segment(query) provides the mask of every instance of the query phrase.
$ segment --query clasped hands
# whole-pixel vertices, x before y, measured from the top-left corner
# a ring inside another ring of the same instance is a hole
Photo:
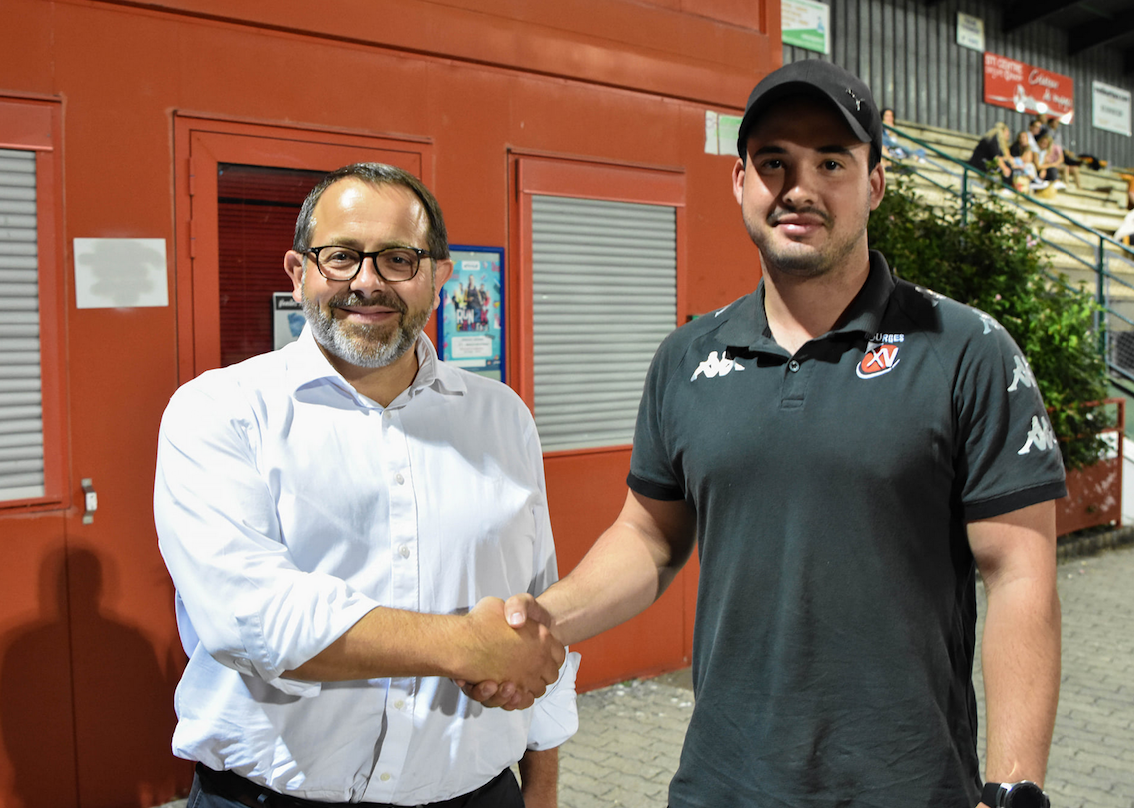
[[[512,596],[507,602],[493,597],[482,598],[467,615],[471,644],[471,656],[465,677],[454,680],[468,697],[488,707],[499,707],[509,710],[529,708],[558,678],[560,667],[565,660],[566,648],[550,633],[550,616],[530,594]]]

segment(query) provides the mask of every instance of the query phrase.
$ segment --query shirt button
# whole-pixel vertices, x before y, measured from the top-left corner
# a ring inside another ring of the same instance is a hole
[[[380,775],[380,779],[385,782],[390,780],[392,775],[388,772],[384,772]]]
[[[403,545],[399,548],[398,553],[404,558],[408,558],[410,554],[410,550],[407,545]]]
[[[792,359],[788,364],[788,367],[791,372],[797,372],[800,368],[800,363],[796,360]]]
[[[383,412],[383,416],[387,419],[391,419],[393,414],[391,410],[388,409]]]
[[[405,483],[405,478],[403,474],[397,473],[395,477],[396,482],[400,485]]]
[[[405,704],[404,700],[399,699],[394,702],[394,708],[400,710],[404,708]]]

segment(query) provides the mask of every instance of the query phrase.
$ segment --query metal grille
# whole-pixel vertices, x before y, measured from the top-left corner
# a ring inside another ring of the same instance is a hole
[[[37,273],[36,181],[34,152],[0,149],[0,502],[44,496],[44,460]]]
[[[674,207],[533,195],[532,202],[534,394],[535,418],[544,450],[549,451],[625,445],[632,442],[637,411],[648,366],[659,343],[676,325],[676,214]]]

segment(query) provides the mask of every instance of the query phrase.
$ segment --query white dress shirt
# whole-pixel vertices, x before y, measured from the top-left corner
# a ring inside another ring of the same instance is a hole
[[[577,729],[574,682],[579,655],[571,653],[556,684],[530,710],[509,712],[472,703],[449,679],[435,677],[316,683],[280,678],[320,652],[376,606],[434,613],[464,613],[483,597],[541,592],[557,579],[539,441],[531,414],[516,394],[503,384],[442,364],[428,340],[419,337],[416,349],[420,367],[414,383],[386,408],[359,394],[331,367],[306,328],[297,343],[229,367],[207,372],[176,391],[164,415],[160,432],[154,507],[160,548],[175,584],[178,625],[189,661],[176,693],[175,754],[218,770],[229,769],[270,788],[308,799],[416,804],[442,800],[477,789],[532,749],[556,748]]]

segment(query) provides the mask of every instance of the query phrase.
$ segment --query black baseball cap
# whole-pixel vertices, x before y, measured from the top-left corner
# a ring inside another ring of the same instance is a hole
[[[870,90],[860,79],[837,65],[823,60],[813,59],[790,63],[765,76],[755,87],[750,94],[738,133],[738,154],[745,159],[748,132],[759,117],[772,103],[786,97],[804,94],[814,95],[831,101],[842,114],[850,128],[860,140],[872,144],[874,158],[880,158],[882,147],[882,126],[881,117]]]

